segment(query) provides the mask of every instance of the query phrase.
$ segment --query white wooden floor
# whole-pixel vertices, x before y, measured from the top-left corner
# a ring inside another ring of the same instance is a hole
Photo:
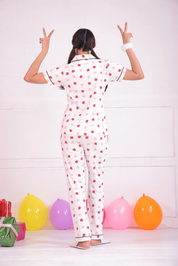
[[[111,266],[115,265],[120,266],[143,266],[147,265],[152,266],[156,265],[165,266],[178,266],[178,229],[168,228],[159,228],[149,231],[138,228],[128,228],[124,230],[116,230],[108,228],[109,229],[104,229],[104,237],[112,242],[109,244],[91,247],[87,251],[69,247],[69,243],[75,242],[73,229],[63,230],[49,230],[27,231],[25,240],[20,241],[15,243],[15,246],[11,248],[0,247],[0,266],[35,266],[40,265],[44,266],[59,265],[65,266],[66,265],[98,266]]]

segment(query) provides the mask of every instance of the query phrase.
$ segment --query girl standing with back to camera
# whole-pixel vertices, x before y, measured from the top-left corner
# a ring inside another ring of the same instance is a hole
[[[69,246],[83,249],[87,249],[91,246],[111,243],[103,238],[103,221],[104,199],[104,168],[107,156],[109,132],[107,127],[106,118],[104,110],[104,96],[108,83],[115,81],[128,80],[138,80],[144,77],[140,64],[132,49],[132,45],[129,38],[133,37],[131,33],[127,33],[127,24],[126,22],[124,31],[118,26],[122,36],[123,42],[122,50],[126,52],[131,64],[131,70],[110,61],[99,59],[93,50],[95,46],[95,38],[92,32],[87,29],[79,29],[73,36],[72,42],[73,46],[72,50],[69,56],[68,64],[64,64],[43,73],[38,73],[39,68],[49,49],[49,42],[54,30],[47,36],[44,27],[43,30],[44,38],[39,38],[42,45],[42,50],[25,75],[24,80],[33,83],[44,84],[61,86],[66,91],[67,97],[67,106],[64,115],[61,128],[61,136],[60,136],[63,159],[66,173],[70,207],[73,221],[76,243]],[[85,190],[86,186],[85,173],[85,163],[86,161],[88,172],[88,205],[86,208],[86,199]]]

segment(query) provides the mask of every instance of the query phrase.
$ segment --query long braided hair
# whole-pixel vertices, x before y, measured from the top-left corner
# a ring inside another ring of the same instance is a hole
[[[100,59],[96,54],[93,49],[95,48],[96,44],[95,38],[94,35],[89,29],[82,28],[78,30],[77,30],[73,36],[72,41],[73,48],[72,49],[69,56],[68,60],[68,64],[71,63],[72,59],[75,57],[76,53],[75,54],[75,49],[83,49],[83,51],[91,51],[91,53],[95,58]],[[105,92],[108,86],[109,85],[106,85],[105,90]],[[62,86],[59,88],[64,89],[64,87]]]

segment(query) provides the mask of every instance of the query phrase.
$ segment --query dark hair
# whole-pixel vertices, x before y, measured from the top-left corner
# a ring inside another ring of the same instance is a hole
[[[68,63],[70,63],[72,59],[73,59],[76,54],[75,53],[75,49],[83,49],[83,51],[91,51],[91,54],[98,59],[100,58],[95,54],[95,52],[93,50],[96,45],[96,43],[95,38],[93,34],[90,30],[83,28],[85,29],[80,29],[74,33],[72,40],[73,49],[72,49],[68,59]]]
[[[72,41],[73,48],[72,49],[69,56],[68,60],[68,64],[71,63],[72,59],[74,58],[76,54],[75,53],[75,49],[83,49],[83,51],[91,51],[91,53],[95,58],[100,59],[93,50],[96,45],[96,43],[94,35],[90,30],[85,28],[80,28],[82,29],[77,30],[73,36]],[[105,90],[105,92],[108,86],[109,85],[106,85]],[[61,86],[60,88],[63,89],[65,88]]]

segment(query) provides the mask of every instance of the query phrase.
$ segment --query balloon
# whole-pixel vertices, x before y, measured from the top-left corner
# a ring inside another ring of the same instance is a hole
[[[103,225],[106,217],[106,213],[104,208],[103,211]]]
[[[133,216],[133,212],[131,207],[129,203],[122,197],[111,202],[109,206],[107,207],[106,212],[106,219],[110,226],[115,229],[124,229],[127,227],[128,227],[132,220]]]
[[[50,220],[53,226],[57,229],[62,230],[70,228],[73,224],[71,212],[69,203],[67,201],[60,199],[59,199],[55,201],[51,208],[50,213]]]
[[[156,228],[161,223],[163,215],[162,210],[158,203],[155,200],[148,196],[144,196],[146,195],[144,193],[143,195],[137,202],[134,209],[134,218],[139,227],[143,228],[141,229],[151,230]]]
[[[18,215],[20,223],[21,222],[25,222],[26,228],[26,229],[30,231],[37,230],[43,227],[47,220],[48,216],[48,212],[46,207],[44,203],[37,197],[28,193],[28,194],[24,199],[21,204],[19,208]]]

